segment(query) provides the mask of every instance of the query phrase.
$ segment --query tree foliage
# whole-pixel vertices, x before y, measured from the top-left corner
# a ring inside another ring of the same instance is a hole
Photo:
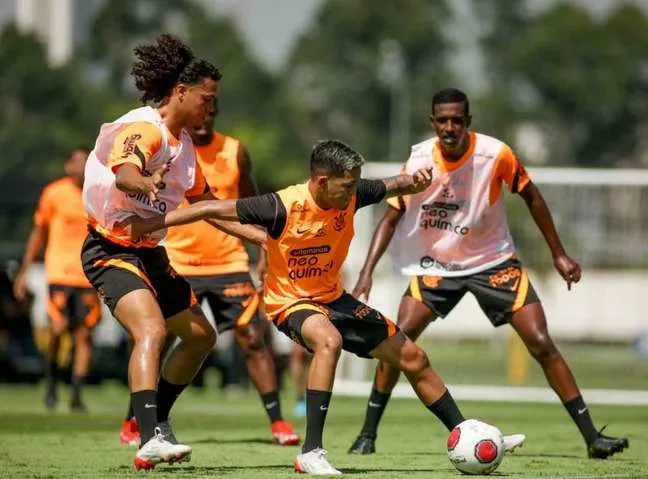
[[[648,102],[648,19],[638,7],[621,3],[609,16],[598,19],[582,7],[567,2],[559,3],[536,16],[527,17],[513,7],[507,14],[495,15],[492,31],[484,44],[493,69],[489,124],[496,125],[510,137],[517,120],[524,119],[536,122],[550,141],[555,161],[586,166],[613,166],[620,163],[631,164],[640,143],[640,127],[645,121]],[[513,35],[506,41],[511,25],[515,26]]]
[[[445,41],[442,30],[446,10],[443,2],[430,2],[426,0],[395,1],[389,0],[329,0],[323,4],[312,26],[300,39],[289,63],[286,80],[296,121],[300,126],[300,134],[305,146],[322,137],[335,137],[346,140],[374,161],[385,160],[387,155],[390,119],[395,113],[390,106],[390,88],[381,73],[381,46],[385,40],[395,40],[402,49],[407,80],[405,92],[409,91],[410,122],[414,129],[413,139],[428,128],[426,119],[429,109],[429,101],[435,89],[442,87],[447,78],[444,60]]]

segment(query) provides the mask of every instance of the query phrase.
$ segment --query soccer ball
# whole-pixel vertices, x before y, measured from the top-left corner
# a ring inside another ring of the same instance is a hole
[[[474,475],[486,475],[495,471],[502,461],[504,454],[504,443],[502,433],[496,427],[475,419],[469,419],[456,426],[451,432],[447,441],[447,451],[449,459],[456,468],[463,473]]]

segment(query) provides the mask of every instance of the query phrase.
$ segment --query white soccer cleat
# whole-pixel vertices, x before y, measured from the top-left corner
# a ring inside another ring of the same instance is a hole
[[[523,434],[513,434],[511,435],[507,435],[503,436],[504,446],[504,451],[507,453],[511,453],[515,451],[518,447],[522,447],[527,437]]]
[[[148,470],[153,468],[158,464],[164,462],[171,464],[189,460],[192,450],[190,446],[179,444],[173,444],[166,439],[159,427],[155,427],[155,436],[152,438],[138,450],[134,462],[135,468]]]
[[[329,463],[325,457],[327,451],[321,448],[318,448],[306,453],[299,454],[293,462],[295,472],[314,475],[342,475],[342,472],[336,469]]]
[[[179,444],[174,434],[170,420],[171,419],[167,419],[167,421],[157,423],[157,426],[160,430],[161,434],[163,435],[165,440],[174,445]]]

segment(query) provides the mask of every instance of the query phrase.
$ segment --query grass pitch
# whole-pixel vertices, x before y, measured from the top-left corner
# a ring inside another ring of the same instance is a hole
[[[46,412],[42,404],[42,388],[1,385],[0,393],[0,478],[118,478],[142,476],[179,479],[201,477],[256,478],[295,478],[291,465],[298,448],[273,446],[269,439],[269,427],[258,398],[252,393],[230,400],[213,391],[189,390],[178,402],[173,417],[177,436],[194,447],[192,462],[184,465],[158,466],[153,473],[136,472],[132,466],[135,449],[118,444],[118,432],[126,405],[127,390],[117,386],[88,387],[86,397],[91,413],[73,414],[67,412],[67,393],[62,391],[59,412]],[[606,461],[587,460],[581,438],[563,408],[556,405],[470,403],[460,403],[465,415],[491,421],[506,432],[523,432],[528,435],[525,447],[505,459],[494,477],[627,478],[648,477],[648,409],[639,407],[593,407],[592,412],[598,426],[610,423],[609,434],[626,434],[632,443],[629,450]],[[415,400],[394,399],[386,412],[377,445],[378,453],[372,456],[350,456],[345,452],[360,429],[366,400],[355,398],[333,397],[324,440],[332,464],[351,477],[374,478],[456,478],[461,476],[448,461],[445,452],[446,431],[430,413]],[[284,415],[291,420],[292,407],[291,394],[284,394]],[[304,434],[304,420],[294,420],[297,430]]]

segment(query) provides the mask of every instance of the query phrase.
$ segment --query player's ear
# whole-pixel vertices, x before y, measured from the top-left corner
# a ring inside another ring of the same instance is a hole
[[[467,119],[466,126],[468,129],[471,125],[472,119],[472,115],[467,115]]]
[[[326,186],[327,182],[327,176],[325,175],[317,175],[315,178],[315,183],[316,183],[318,187],[322,187]]]
[[[188,89],[188,85],[184,83],[179,83],[174,86],[173,91],[179,100],[183,101],[185,96],[187,93]]]

